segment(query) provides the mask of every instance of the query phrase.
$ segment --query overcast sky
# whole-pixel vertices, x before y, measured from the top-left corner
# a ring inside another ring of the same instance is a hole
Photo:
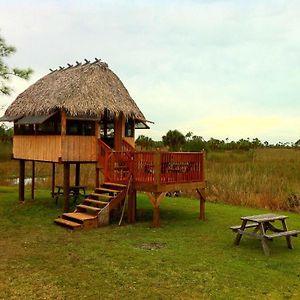
[[[299,99],[300,75],[300,1],[264,0],[220,1],[216,0],[196,1],[87,1],[37,1],[0,0],[0,33],[8,43],[17,47],[17,53],[7,61],[12,66],[33,68],[35,72],[30,82],[15,80],[10,83],[15,91],[11,97],[1,97],[0,102],[8,105],[15,99],[16,95],[38,79],[48,73],[50,68],[56,68],[60,65],[97,57],[107,62],[109,66],[121,79],[140,108],[148,119],[156,122],[150,130],[139,132],[158,139],[170,129],[177,129],[185,134],[190,131],[207,139],[211,137],[235,139],[253,137],[272,142],[281,142],[295,141],[300,138],[300,103]]]

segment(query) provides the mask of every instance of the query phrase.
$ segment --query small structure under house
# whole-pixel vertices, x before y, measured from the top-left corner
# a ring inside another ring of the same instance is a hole
[[[58,224],[74,229],[86,227],[96,227],[110,223],[111,212],[123,205],[127,195],[127,223],[134,223],[136,219],[136,192],[141,191],[146,193],[153,206],[153,226],[159,226],[159,205],[168,191],[197,189],[200,200],[200,219],[205,220],[205,203],[204,152],[183,153],[179,152],[135,151],[135,129],[148,128],[148,122],[118,77],[109,69],[107,64],[97,59],[93,62],[78,63],[54,70],[39,80],[19,95],[6,111],[0,121],[14,122],[13,150],[13,159],[19,160],[19,200],[24,202],[25,163],[32,161],[32,198],[34,198],[35,161],[52,163],[52,196],[55,191],[55,164],[63,164],[64,215],[54,221]],[[95,190],[78,205],[74,212],[69,212],[70,171],[70,165],[75,163],[75,186],[80,186],[80,166],[87,163],[95,164]]]

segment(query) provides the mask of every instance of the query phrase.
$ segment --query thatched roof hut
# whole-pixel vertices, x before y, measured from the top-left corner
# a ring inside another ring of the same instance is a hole
[[[117,116],[122,112],[126,118],[131,118],[141,120],[145,120],[144,116],[117,75],[111,71],[106,63],[97,60],[93,63],[86,62],[85,64],[78,63],[74,66],[69,65],[69,67],[53,71],[36,82],[19,95],[11,105],[7,109],[4,116],[7,119],[16,119],[27,116],[37,116],[48,115],[58,111],[65,111],[69,117],[95,117],[100,119],[105,113],[112,116]]]

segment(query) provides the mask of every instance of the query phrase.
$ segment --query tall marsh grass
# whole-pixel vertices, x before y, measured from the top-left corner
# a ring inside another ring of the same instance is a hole
[[[300,191],[300,151],[293,149],[260,149],[255,151],[243,152],[229,152],[209,153],[207,157],[207,171],[206,171],[208,183],[208,200],[218,202],[220,201],[237,205],[257,207],[273,209],[292,209],[297,210],[299,205]]]

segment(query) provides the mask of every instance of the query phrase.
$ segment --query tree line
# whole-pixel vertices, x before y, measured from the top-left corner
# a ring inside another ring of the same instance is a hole
[[[202,136],[194,135],[191,131],[184,135],[184,134],[177,130],[169,130],[162,138],[160,141],[155,141],[151,138],[144,135],[139,136],[136,141],[136,145],[142,150],[152,150],[157,148],[161,149],[165,148],[171,151],[183,151],[192,152],[204,150],[207,151],[215,151],[236,150],[240,150],[247,151],[251,149],[264,148],[292,148],[300,146],[300,140],[295,143],[285,143],[279,142],[275,144],[272,144],[266,141],[262,142],[257,138],[249,139],[251,138],[243,138],[237,141],[231,141],[227,138],[223,140],[212,138],[205,140]]]
[[[9,128],[4,124],[0,124],[0,142],[5,143],[7,143],[12,142],[13,132],[13,128]]]

